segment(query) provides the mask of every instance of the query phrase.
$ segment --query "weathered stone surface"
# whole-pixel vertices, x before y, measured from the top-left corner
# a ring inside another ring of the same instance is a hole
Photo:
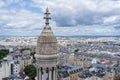
[[[36,53],[40,55],[52,55],[57,54],[57,40],[52,31],[50,26],[49,25],[49,19],[52,19],[49,17],[49,13],[50,14],[48,9],[46,9],[46,13],[45,14],[46,16],[44,18],[46,21],[45,25],[46,24],[42,32],[41,33],[41,34],[38,39],[37,42],[37,48]]]

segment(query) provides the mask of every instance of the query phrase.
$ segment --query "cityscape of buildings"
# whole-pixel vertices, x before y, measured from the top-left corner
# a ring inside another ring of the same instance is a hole
[[[60,66],[62,63],[62,66],[58,72],[61,80],[76,80],[79,78],[79,80],[114,80],[115,75],[118,75],[120,72],[120,57],[119,53],[120,47],[120,40],[118,39],[110,38],[112,39],[104,38],[90,38],[86,39],[80,38],[76,39],[70,38],[58,38],[58,52],[61,56]],[[20,76],[20,71],[24,71],[23,70],[26,65],[33,64],[35,64],[33,59],[31,55],[30,54],[31,52],[35,52],[37,38],[33,37],[29,38],[25,37],[18,38],[12,37],[14,38],[1,39],[0,42],[1,42],[0,49],[9,49],[9,53],[1,62],[0,72],[2,76],[1,75],[1,79],[7,77],[16,78],[20,77],[22,79]],[[103,71],[103,73],[106,73],[101,77],[96,75],[99,70],[99,68],[105,69]],[[22,52],[21,53],[21,49],[28,48],[29,48],[32,50],[26,50]],[[68,71],[72,70],[74,71],[75,68],[76,72],[71,73]],[[77,53],[74,51],[78,49],[79,50]],[[117,71],[117,73],[115,73],[115,68]],[[91,71],[88,73],[86,73],[86,71]],[[90,75],[93,74],[94,73],[94,76]],[[97,72],[95,74],[94,70],[95,71]],[[12,70],[11,72],[11,68],[13,68]],[[81,69],[85,69],[85,71],[83,70]],[[76,76],[76,77],[72,77],[72,76]],[[10,66],[13,65],[15,66]],[[84,75],[83,73],[84,71]],[[78,78],[76,79],[74,78]],[[19,80],[18,78],[17,80]],[[93,73],[92,72],[93,70]],[[12,76],[13,75],[15,76]]]
[[[33,65],[35,66],[37,71],[36,75],[34,79],[37,80],[120,80],[120,39],[118,38],[69,38],[55,37],[49,25],[49,19],[51,19],[49,16],[49,12],[48,7],[46,10],[44,19],[46,20],[45,22],[45,26],[39,37],[40,38],[32,37],[15,37],[1,38],[0,41],[0,50],[5,50],[3,49],[9,50],[9,53],[4,57],[0,60],[0,80],[32,80],[29,76],[25,74],[24,70],[27,65]],[[31,54],[35,52],[34,56]]]

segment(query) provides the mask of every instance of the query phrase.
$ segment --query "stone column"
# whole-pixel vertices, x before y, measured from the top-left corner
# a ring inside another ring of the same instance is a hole
[[[39,68],[37,68],[37,80],[39,80]]]
[[[54,70],[52,66],[51,73],[52,80],[54,80],[54,76],[53,71]]]
[[[48,76],[49,78],[48,72],[48,68],[46,68],[45,72],[46,70],[46,75],[44,76],[46,76],[46,80],[47,80],[47,77],[49,80]]]
[[[42,73],[42,79],[40,80],[44,80],[44,77]]]
[[[53,75],[53,80],[56,80],[56,68],[54,66]]]
[[[43,69],[43,80],[46,80],[46,69]]]
[[[39,80],[42,80],[42,73],[41,69],[42,68],[38,69],[38,74]]]
[[[57,80],[57,66],[55,69],[55,80]]]
[[[49,70],[48,75],[49,73],[48,77],[49,75],[49,80],[52,80],[51,77],[52,76],[51,73],[52,72],[50,67]]]

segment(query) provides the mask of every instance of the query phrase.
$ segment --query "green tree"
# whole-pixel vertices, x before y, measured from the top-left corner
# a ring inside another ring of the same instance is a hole
[[[33,58],[34,60],[35,58],[35,52],[31,52],[31,54],[30,54]]]
[[[76,53],[80,50],[78,49],[76,49],[75,48],[74,53]]]
[[[36,74],[37,70],[36,72],[36,67],[32,65],[27,65],[24,69],[25,74],[33,80],[35,80]]]
[[[9,50],[5,49],[1,49],[0,52],[0,59],[3,59],[9,52]]]

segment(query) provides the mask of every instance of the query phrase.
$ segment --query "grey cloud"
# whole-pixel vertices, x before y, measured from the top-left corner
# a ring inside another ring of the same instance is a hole
[[[0,28],[2,28],[3,32],[8,31],[6,34],[8,33],[15,34],[13,33],[19,34],[23,34],[27,35],[31,34],[32,35],[37,34],[41,31],[44,26],[43,13],[44,12],[46,7],[48,6],[50,9],[52,19],[50,24],[53,28],[54,32],[59,35],[81,35],[88,34],[86,35],[93,34],[91,35],[98,34],[103,34],[110,35],[114,34],[115,35],[119,33],[120,32],[119,25],[120,20],[118,16],[119,14],[120,16],[120,3],[116,2],[115,4],[112,0],[100,0],[102,1],[96,0],[56,0],[31,0],[35,2],[31,5],[30,6],[35,8],[36,7],[42,9],[43,12],[38,14],[39,13],[36,13],[31,10],[20,9],[14,10],[5,10],[4,8],[4,11],[0,10],[0,16],[1,14],[0,20],[3,22],[0,22]],[[117,18],[116,19],[112,21],[110,17],[112,17],[113,16],[117,16]],[[106,22],[105,20],[106,18]],[[11,28],[11,32],[10,30]]]
[[[53,20],[56,22],[57,26],[61,27],[62,26],[69,26],[86,25],[105,25],[107,24],[103,24],[105,23],[103,22],[105,17],[113,16],[118,15],[120,14],[120,2],[115,2],[111,0],[100,0],[102,1],[96,0],[69,0],[71,1],[57,0],[58,1],[54,0],[50,1],[46,0],[36,1],[38,0],[33,0],[35,5],[35,7],[38,3],[38,7],[45,9],[45,8],[47,4],[50,8],[52,12]],[[118,23],[118,21],[115,22]],[[42,4],[41,6],[39,5]]]
[[[120,30],[120,25],[116,26],[113,27],[117,30]]]

